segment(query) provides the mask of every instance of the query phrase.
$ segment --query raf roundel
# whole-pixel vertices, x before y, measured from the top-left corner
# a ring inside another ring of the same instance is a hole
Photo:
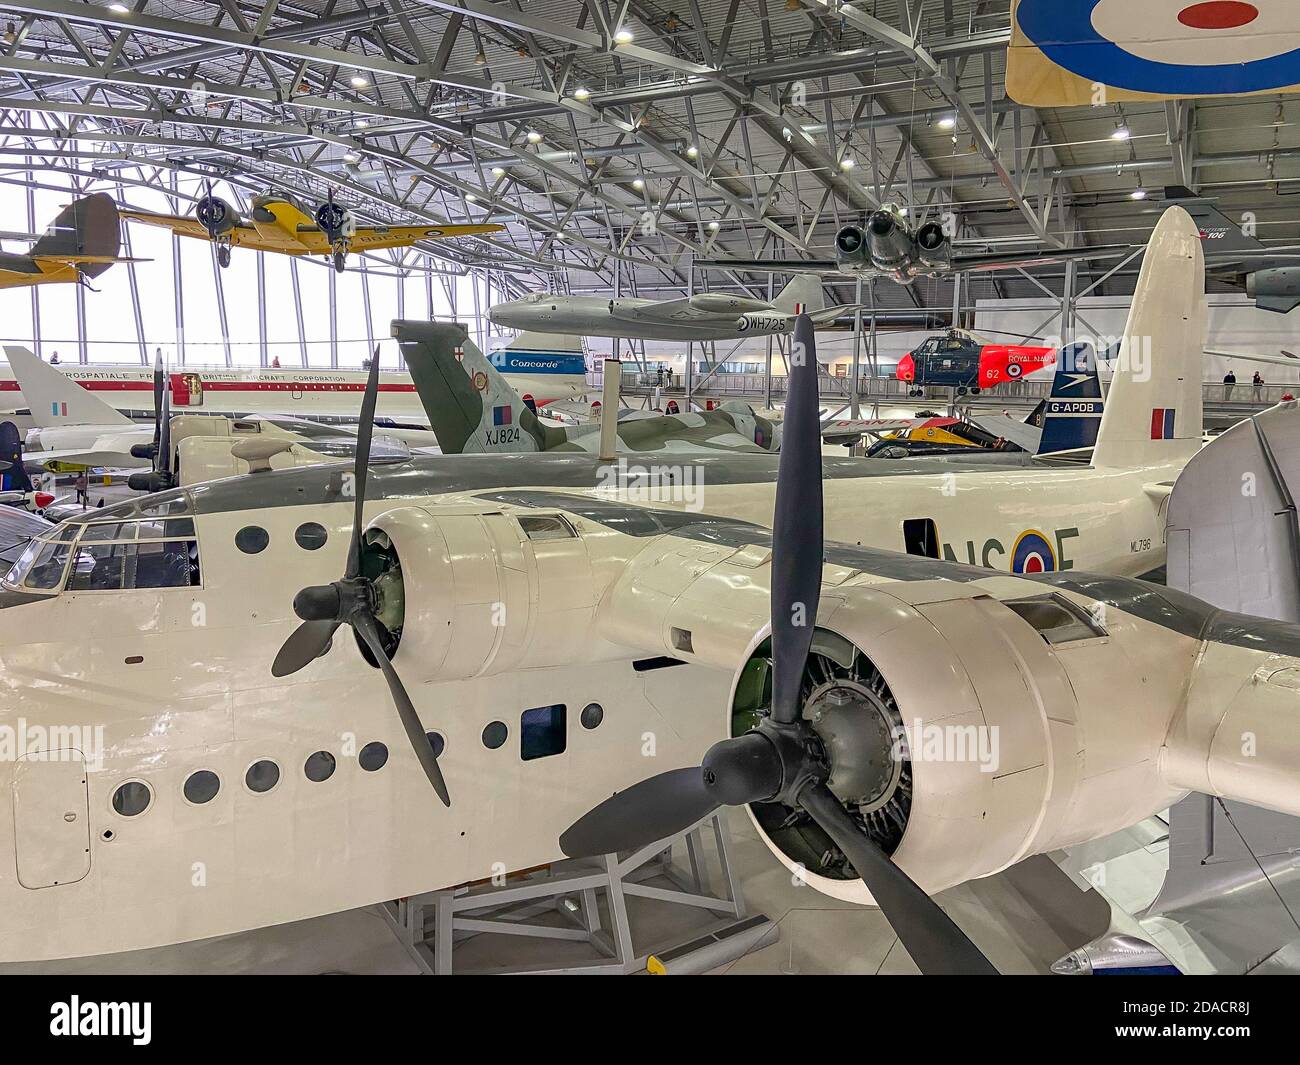
[[[1054,572],[1056,568],[1056,555],[1051,545],[1043,534],[1035,530],[1029,530],[1022,533],[1017,539],[1012,552],[1011,565],[1012,572],[1021,573],[1031,573]]]
[[[1300,5],[1293,0],[1146,0],[1137,10],[1130,0],[1021,0],[1017,13],[1019,27],[1052,61],[1085,79],[1127,90],[1168,95],[1227,95],[1277,90],[1300,83]]]
[[[1007,365],[1006,372],[1009,378],[1015,379],[1020,377],[1022,372],[1022,368],[1019,364],[1012,362]]]

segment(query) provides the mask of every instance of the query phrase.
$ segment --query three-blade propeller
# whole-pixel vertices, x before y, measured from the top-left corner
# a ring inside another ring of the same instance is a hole
[[[352,481],[354,508],[352,528],[344,576],[331,584],[304,588],[294,597],[294,611],[302,621],[277,652],[271,674],[281,678],[302,669],[327,651],[339,626],[349,624],[370,650],[386,681],[406,735],[421,766],[443,804],[450,807],[450,797],[435,754],[409,696],[391,662],[374,613],[379,598],[374,582],[364,574],[364,503],[377,400],[380,361],[377,347],[372,359],[360,416]]]
[[[796,322],[778,477],[772,543],[772,704],[770,714],[748,733],[713,744],[699,767],[673,770],[640,782],[604,801],[569,827],[560,838],[561,850],[570,857],[585,857],[637,849],[684,830],[721,807],[773,801],[804,810],[837,845],[859,875],[921,971],[935,974],[996,974],[996,970],[942,909],[879,848],[827,787],[830,770],[815,733],[802,715],[801,684],[814,635],[823,561],[822,481],[815,347],[811,318],[801,314]]]

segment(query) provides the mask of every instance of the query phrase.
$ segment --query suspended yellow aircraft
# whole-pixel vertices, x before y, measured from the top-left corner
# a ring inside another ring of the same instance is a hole
[[[101,193],[79,199],[63,209],[42,236],[38,238],[26,254],[0,252],[0,289],[50,283],[69,283],[97,277],[115,263],[137,261],[119,257],[120,229],[117,208],[111,196]]]
[[[351,211],[330,199],[320,205],[312,217],[300,204],[286,194],[268,193],[254,197],[250,216],[245,220],[235,208],[209,191],[196,203],[193,217],[122,210],[122,218],[168,228],[177,235],[208,240],[216,244],[219,266],[229,266],[231,248],[236,246],[291,255],[318,255],[332,257],[336,271],[343,272],[349,250],[369,251],[412,245],[419,241],[501,232],[505,227],[497,223],[446,225],[358,226]]]

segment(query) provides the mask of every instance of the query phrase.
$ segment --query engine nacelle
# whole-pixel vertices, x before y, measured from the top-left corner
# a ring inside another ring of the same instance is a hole
[[[1108,653],[1093,643],[1070,669],[1040,635],[1042,620],[1065,601],[1049,594],[1008,604],[986,595],[961,596],[928,583],[844,589],[822,601],[815,643],[804,715],[818,733],[832,768],[828,785],[859,824],[914,880],[930,893],[1001,870],[1031,855],[1120,829],[1178,797],[1154,766],[1168,719],[1153,713],[1146,724],[1127,710],[1149,696],[1140,679],[1115,685],[1097,675],[1099,655]],[[773,854],[814,888],[841,900],[871,903],[866,887],[815,825],[779,804],[753,804],[748,812]],[[749,663],[738,672],[732,694],[733,735],[753,726],[756,699],[761,700],[765,630],[751,643]],[[1128,751],[1115,764],[1117,735],[1124,735]]]
[[[220,198],[212,195],[206,195],[197,202],[194,215],[213,239],[228,233],[238,225],[240,217],[235,208]]]
[[[768,312],[766,313],[749,313],[739,316],[736,321],[737,332],[778,333],[790,332],[793,328],[794,318],[790,316]]]
[[[316,223],[331,243],[351,238],[356,232],[356,223],[352,212],[347,208],[330,200],[319,205],[314,216]]]
[[[376,615],[390,630],[401,627],[394,663],[404,677],[426,681],[447,681],[618,656],[620,650],[602,640],[592,626],[599,595],[586,543],[565,517],[543,511],[518,515],[445,507],[400,507],[379,515],[366,532],[368,542],[387,543],[401,566],[396,582],[384,576],[376,583],[391,590],[391,604],[381,606]]]
[[[1257,271],[1246,275],[1246,291],[1248,296],[1254,300],[1259,308],[1280,313],[1288,313],[1300,304],[1300,268],[1285,267]]]
[[[951,245],[947,234],[940,223],[931,221],[920,227],[916,234],[917,251],[920,259],[927,267],[938,268],[946,267],[951,262]]]
[[[850,225],[841,228],[837,233],[835,239],[835,257],[838,262],[850,266],[863,264],[870,261],[870,252],[866,235],[862,229],[856,226]]]
[[[894,207],[888,205],[884,208],[873,212],[868,220],[866,235],[870,261],[881,269],[894,270],[906,267],[913,260],[914,246],[902,217]]]

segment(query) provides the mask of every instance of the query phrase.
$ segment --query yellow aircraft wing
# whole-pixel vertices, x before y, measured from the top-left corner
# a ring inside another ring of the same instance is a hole
[[[287,235],[282,240],[260,232],[252,226],[241,222],[226,234],[233,247],[246,247],[261,251],[287,252],[293,254],[301,254],[305,250],[300,244]],[[209,241],[210,235],[204,226],[194,217],[124,210],[120,212],[123,218],[168,229],[176,235]]]
[[[496,233],[506,229],[502,224],[428,225],[383,227],[379,226],[359,226],[349,242],[352,249],[362,251],[408,246],[422,240],[431,240]],[[307,247],[308,253],[324,254],[330,251],[328,240],[317,226],[300,227],[297,237]]]

